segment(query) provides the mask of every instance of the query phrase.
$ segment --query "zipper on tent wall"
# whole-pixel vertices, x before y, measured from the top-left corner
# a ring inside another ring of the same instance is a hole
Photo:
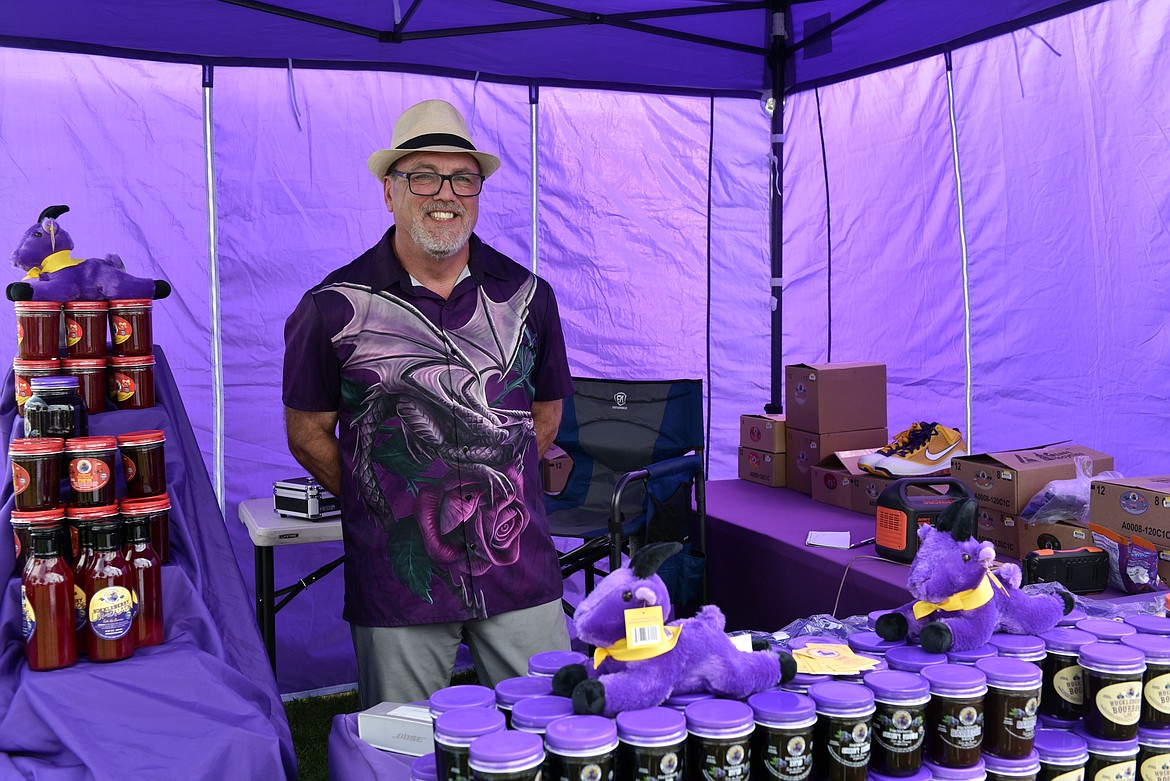
[[[530,153],[531,185],[530,197],[531,209],[530,264],[532,273],[537,273],[538,261],[538,157],[537,153],[538,135],[539,100],[539,86],[532,83],[529,87],[530,119]]]
[[[960,240],[963,301],[964,348],[965,370],[965,432],[968,452],[977,452],[973,450],[972,415],[972,362],[971,339],[971,315],[969,261],[967,238],[965,230],[965,215],[955,105],[952,56],[950,52],[945,52],[945,58],[947,85],[948,107],[952,141],[952,151],[955,177],[959,236]]]
[[[826,287],[827,342],[826,363],[832,363],[832,327],[833,323],[832,306],[832,274],[831,203],[827,165],[827,153],[825,141],[820,93],[819,88],[814,90],[816,104],[819,135],[825,191],[826,239]]]
[[[706,334],[706,376],[704,384],[705,404],[706,404],[704,442],[711,443],[711,427],[713,390],[712,385],[711,341],[712,305],[712,231],[711,220],[712,208],[713,156],[715,129],[715,97],[709,98],[709,134],[708,145],[706,227]],[[709,475],[710,447],[703,447],[704,473]]]
[[[212,368],[213,430],[213,473],[214,487],[221,515],[225,510],[224,457],[224,393],[219,270],[217,208],[212,121],[213,67],[205,64],[202,69],[203,111],[203,128],[205,155],[205,174],[208,216],[208,248],[210,329]]]

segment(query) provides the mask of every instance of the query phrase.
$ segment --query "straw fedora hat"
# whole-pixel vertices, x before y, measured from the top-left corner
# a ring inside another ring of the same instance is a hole
[[[500,168],[500,160],[497,156],[477,150],[472,141],[464,119],[454,106],[444,100],[428,100],[413,106],[404,111],[395,124],[390,148],[377,151],[370,155],[366,166],[380,182],[392,164],[404,156],[417,152],[469,153],[479,162],[482,175],[488,177]]]

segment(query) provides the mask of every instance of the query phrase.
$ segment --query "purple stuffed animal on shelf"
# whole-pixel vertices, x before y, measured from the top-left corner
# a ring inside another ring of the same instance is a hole
[[[626,611],[657,606],[669,611],[670,599],[664,582],[654,573],[668,557],[682,549],[678,543],[658,543],[641,547],[628,565],[607,575],[579,605],[574,620],[578,638],[598,648],[593,665],[569,665],[554,675],[554,693],[572,697],[575,713],[613,716],[620,712],[657,706],[673,694],[708,692],[722,697],[739,698],[773,687],[794,677],[797,663],[787,652],[758,649],[750,652],[739,650],[724,632],[725,618],[717,606],[705,606],[692,618],[675,621],[657,627],[665,636],[648,651],[641,647],[627,648]]]
[[[1038,634],[1052,629],[1075,605],[1069,592],[1031,594],[1020,590],[1021,571],[1018,565],[1009,562],[993,570],[995,552],[993,544],[975,539],[977,504],[972,500],[958,500],[949,505],[940,515],[935,526],[924,524],[918,528],[920,547],[912,563],[907,582],[908,590],[917,600],[878,617],[874,630],[885,640],[919,637],[923,649],[936,653],[974,649],[987,643],[993,633]]]
[[[26,272],[25,279],[8,285],[6,293],[10,301],[100,301],[120,299],[161,299],[170,294],[172,288],[166,281],[137,277],[127,273],[119,256],[111,253],[103,258],[77,258],[70,254],[75,245],[69,234],[58,225],[57,218],[69,210],[65,205],[46,207],[33,226],[27,229],[11,257],[12,266]]]

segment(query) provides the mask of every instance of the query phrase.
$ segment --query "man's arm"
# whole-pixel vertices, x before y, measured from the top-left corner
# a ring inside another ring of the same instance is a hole
[[[286,407],[285,414],[287,441],[291,453],[296,459],[319,483],[335,496],[341,497],[341,470],[339,442],[335,432],[338,419],[338,412],[309,412]]]
[[[558,431],[562,415],[562,400],[558,399],[551,401],[533,401],[532,406],[533,418],[538,449],[538,457],[543,455],[552,444]]]

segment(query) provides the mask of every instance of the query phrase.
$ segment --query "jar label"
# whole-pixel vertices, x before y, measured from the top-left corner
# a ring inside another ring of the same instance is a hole
[[[123,455],[123,464],[125,479],[128,482],[132,480],[137,472],[135,462],[130,457]]]
[[[18,559],[20,558],[22,548],[20,538],[14,530],[14,540],[15,558]]]
[[[84,333],[82,326],[76,321],[67,317],[65,321],[66,338],[67,346],[72,347],[82,340]]]
[[[20,495],[28,488],[31,483],[31,479],[27,470],[20,464],[13,462],[13,477],[14,495]]]
[[[728,746],[717,744],[712,747],[713,751],[701,752],[700,765],[700,773],[704,781],[727,781],[731,779],[742,779],[746,781],[749,777],[749,764],[750,754],[746,745],[737,743]]]
[[[31,396],[31,387],[28,380],[16,374],[15,379],[15,395],[18,405],[24,404]]]
[[[1141,781],[1170,781],[1170,753],[1165,753],[1161,754],[1157,754],[1146,759],[1140,766],[1140,777]]]
[[[1034,739],[1037,720],[1037,712],[1040,698],[1034,696],[1027,699],[1022,708],[1012,706],[1004,716],[1003,726],[1009,736],[1025,741],[1030,741]]]
[[[1134,777],[1136,773],[1136,761],[1132,759],[1127,761],[1115,764],[1108,765],[1097,771],[1091,781],[1131,781]]]
[[[128,400],[133,397],[136,391],[136,384],[131,377],[123,373],[117,372],[112,372],[108,380],[109,392],[109,396],[116,401],[123,402]]]
[[[87,493],[98,491],[109,483],[111,472],[110,466],[100,459],[83,457],[70,460],[69,468],[69,476],[71,488],[76,492]]]
[[[121,344],[129,340],[133,333],[133,329],[130,322],[121,316],[110,314],[110,320],[112,340],[115,344]]]
[[[812,765],[812,755],[809,751],[808,741],[804,735],[795,735],[787,739],[782,746],[778,746],[769,739],[763,762],[769,777],[787,781],[804,781],[810,777]]]
[[[28,598],[25,586],[21,584],[22,636],[27,643],[32,637],[36,628],[36,621],[35,612],[31,603]]]
[[[93,632],[102,640],[116,640],[126,635],[131,630],[134,611],[134,599],[129,589],[119,586],[110,586],[98,590],[90,600],[88,617]]]
[[[1084,770],[1083,767],[1072,771],[1055,776],[1050,781],[1084,781]]]
[[[1170,713],[1170,673],[1152,677],[1143,687],[1144,697],[1147,704],[1160,713]]]
[[[980,709],[973,706],[964,706],[959,711],[957,716],[946,714],[939,725],[939,731],[944,742],[949,745],[961,750],[978,750],[982,744],[983,734],[984,715]]]
[[[16,332],[18,345],[22,344],[24,339],[25,333],[23,325],[18,318]]]
[[[1116,724],[1129,726],[1137,724],[1139,720],[1141,707],[1141,681],[1129,681],[1116,684],[1112,684],[1102,687],[1096,694],[1096,705],[1102,716]]]
[[[83,629],[87,621],[86,595],[83,587],[75,584],[74,593],[75,627],[78,630]]]
[[[1053,681],[1054,688],[1059,697],[1069,703],[1077,705],[1083,704],[1083,669],[1078,665],[1072,665],[1055,673]]]
[[[889,753],[908,753],[918,750],[923,744],[925,733],[925,718],[921,711],[913,711],[898,708],[891,713],[880,712],[876,718],[875,737],[879,745]]]
[[[829,733],[827,741],[828,755],[843,767],[853,768],[866,767],[869,761],[871,745],[869,721],[862,721],[851,725],[845,724],[846,729],[840,729]]]

